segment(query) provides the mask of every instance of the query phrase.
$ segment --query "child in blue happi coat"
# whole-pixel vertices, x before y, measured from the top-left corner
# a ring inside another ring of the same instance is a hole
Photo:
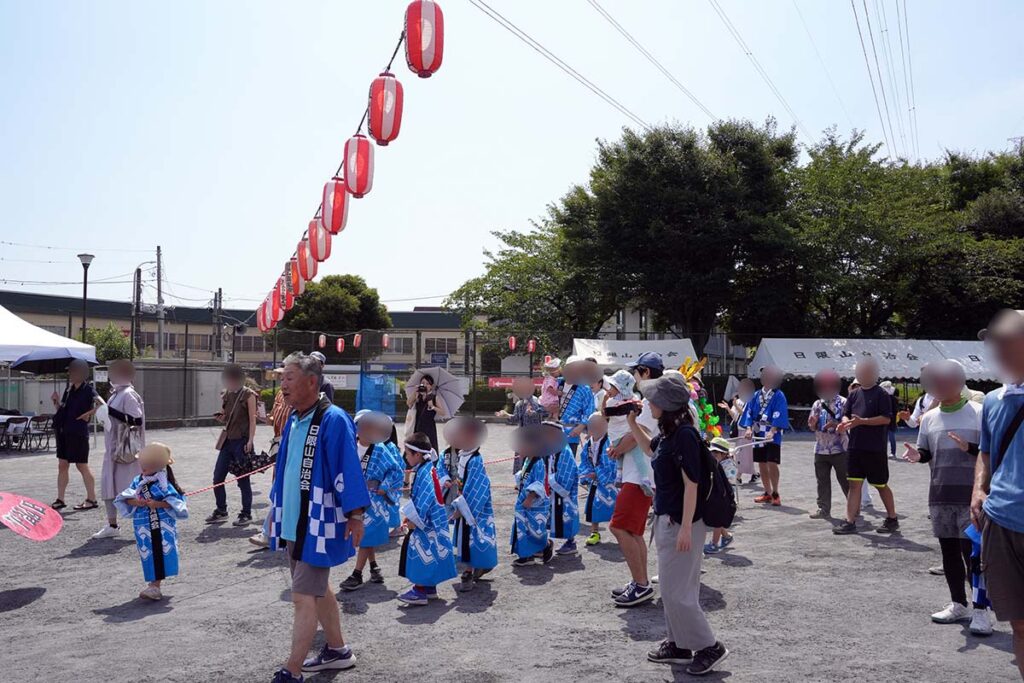
[[[405,463],[414,471],[409,501],[401,507],[409,531],[402,546],[398,573],[412,582],[410,589],[397,597],[405,605],[426,605],[430,599],[438,599],[437,584],[457,576],[457,572],[447,516],[442,501],[442,490],[433,462],[437,456],[427,435],[417,431],[405,441]]]
[[[579,470],[580,483],[588,488],[584,512],[585,521],[591,524],[591,533],[586,542],[589,547],[600,543],[600,523],[611,521],[617,496],[616,480],[617,468],[616,464],[608,455],[609,440],[607,434],[607,419],[599,412],[594,412],[588,421],[587,439],[582,446]]]
[[[398,502],[401,490],[389,490],[396,477],[400,478],[405,470],[395,462],[391,453],[384,445],[391,433],[393,426],[391,418],[384,413],[364,410],[356,414],[355,421],[357,428],[357,452],[370,496],[370,504],[364,511],[364,535],[359,545],[355,566],[351,575],[341,583],[341,589],[348,591],[354,591],[363,586],[363,570],[368,560],[370,565],[370,583],[383,583],[383,575],[376,560],[376,549],[389,543],[390,506]]]
[[[548,539],[551,510],[550,500],[551,494],[548,472],[548,458],[551,452],[546,433],[551,429],[538,425],[529,425],[517,429],[514,435],[515,451],[524,458],[523,468],[516,475],[517,497],[511,539],[511,551],[518,557],[511,563],[515,568],[534,564],[535,557],[539,555],[545,564],[553,558],[553,543]]]
[[[173,462],[170,449],[162,443],[152,442],[136,454],[142,473],[135,477],[130,486],[115,498],[114,505],[122,516],[133,518],[134,532],[145,579],[149,585],[138,595],[144,599],[156,601],[163,599],[160,587],[163,580],[178,574],[178,561],[176,520],[186,519],[188,515],[185,498],[175,479],[170,466]]]
[[[471,590],[479,580],[497,565],[497,547],[490,481],[479,449],[487,436],[486,426],[482,421],[466,417],[456,417],[445,426],[446,440],[450,435],[459,448],[455,454],[452,489],[457,494],[452,502],[453,534],[453,544],[458,562],[462,569],[461,582],[458,587],[461,591]]]
[[[549,462],[549,482],[551,493],[550,538],[564,539],[564,543],[555,552],[559,555],[572,555],[577,553],[575,538],[580,526],[578,503],[579,473],[573,452],[565,439],[562,424],[555,422],[544,422],[543,426],[547,428],[547,435],[552,453]]]
[[[394,501],[389,508],[389,521],[390,537],[396,537],[404,534],[400,511],[400,504],[404,483],[404,477],[405,463],[399,446],[396,427],[392,425],[391,434],[388,440],[383,444],[397,466],[398,471],[387,484],[387,489],[395,493]]]

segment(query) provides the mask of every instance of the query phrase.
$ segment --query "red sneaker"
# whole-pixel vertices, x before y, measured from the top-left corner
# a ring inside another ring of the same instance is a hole
[[[772,501],[772,496],[766,492],[759,496],[755,497],[754,502],[757,503],[768,503]]]
[[[771,504],[774,506],[781,506],[781,500],[778,493],[774,493],[771,499]]]

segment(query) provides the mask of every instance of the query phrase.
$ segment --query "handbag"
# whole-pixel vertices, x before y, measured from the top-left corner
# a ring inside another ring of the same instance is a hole
[[[241,399],[247,393],[247,389],[244,386],[237,394],[231,410],[225,422],[225,426],[219,435],[215,446],[215,450],[219,451],[223,449],[227,439],[227,425],[229,425]]]
[[[119,464],[129,464],[134,462],[137,454],[145,446],[140,428],[143,423],[142,418],[137,418],[120,411],[108,403],[107,408],[108,416],[120,424],[115,438],[113,452],[114,461]]]
[[[244,453],[239,457],[232,459],[228,466],[229,473],[237,477],[267,466],[276,462],[276,452],[272,455],[265,451],[257,453]]]

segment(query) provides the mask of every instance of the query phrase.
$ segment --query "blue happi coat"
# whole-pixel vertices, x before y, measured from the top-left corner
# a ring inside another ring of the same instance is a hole
[[[404,477],[406,465],[403,455],[395,443],[388,441],[383,444],[397,467],[391,474],[391,478],[386,483],[387,490],[393,494],[392,503],[389,507],[389,529],[395,529],[401,525],[400,502],[404,485]]]
[[[457,476],[457,470],[458,453],[451,447],[447,447],[439,456],[434,464],[438,479],[442,486],[443,503],[450,521],[453,513],[453,504],[458,495]]]
[[[453,502],[453,507],[461,514],[454,521],[453,539],[457,558],[472,569],[491,569],[498,565],[496,534],[492,502],[491,485],[480,452],[470,455],[463,468],[457,465],[461,495]]]
[[[185,497],[166,480],[166,471],[160,471],[155,479],[141,475],[136,476],[129,487],[119,494],[114,501],[115,506],[123,517],[132,517],[134,534],[142,565],[144,577],[147,582],[159,581],[178,574],[178,561],[176,521],[186,519],[188,515]],[[150,499],[167,502],[171,508],[132,507],[123,501],[130,498]]]
[[[579,443],[579,436],[570,436],[571,432],[581,424],[585,424],[595,409],[594,395],[590,387],[584,383],[577,385],[568,385],[564,392],[560,407],[559,421],[562,423],[564,432],[570,444]]]
[[[401,481],[403,469],[396,464],[390,451],[382,444],[374,444],[369,447],[361,459],[365,479],[370,495],[370,504],[365,513],[365,534],[360,544],[360,548],[374,548],[387,544],[389,539],[391,507],[398,504],[401,490],[390,490],[389,486],[393,485],[396,470]]]
[[[543,458],[530,458],[524,464],[523,468],[517,475],[518,496],[515,506],[515,516],[511,541],[511,552],[522,558],[529,557],[543,550],[548,545],[548,528],[551,512],[550,493],[548,485],[547,460]],[[527,507],[524,501],[529,493],[533,493],[537,498],[531,506]]]
[[[617,472],[617,465],[608,455],[608,437],[604,436],[598,443],[589,438],[582,448],[579,469],[580,480],[589,487],[584,513],[586,522],[591,523],[607,522],[611,520],[618,492],[615,483]]]
[[[786,397],[780,389],[767,391],[762,387],[746,404],[738,424],[742,428],[752,428],[754,438],[765,438],[772,427],[777,429],[772,443],[782,445],[782,432],[789,427],[788,405]],[[764,445],[755,445],[755,449]]]
[[[566,445],[562,450],[551,457],[549,481],[551,492],[550,534],[553,538],[572,539],[577,534],[580,525],[578,503],[579,473],[577,464],[570,448]]]
[[[308,468],[309,480],[302,494],[308,501],[305,511],[300,509],[295,543],[289,542],[288,552],[293,558],[314,566],[330,567],[342,564],[355,553],[351,539],[346,537],[346,513],[359,508],[368,509],[370,500],[356,448],[355,425],[345,411],[323,399],[316,409],[323,412],[319,427],[314,435],[312,423],[307,434],[296,434],[313,454]],[[289,418],[283,429],[271,495],[269,543],[272,551],[283,547],[281,536],[283,488],[292,426],[297,421]],[[303,471],[307,469],[304,454]]]
[[[433,464],[427,460],[416,467],[409,501],[402,507],[402,513],[415,527],[405,537],[400,555],[399,574],[418,586],[432,587],[456,576],[457,572],[447,515],[438,495],[438,488]]]

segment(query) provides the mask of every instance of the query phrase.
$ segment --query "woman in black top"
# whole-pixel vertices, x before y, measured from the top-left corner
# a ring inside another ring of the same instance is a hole
[[[688,664],[687,673],[697,675],[708,673],[730,654],[716,638],[699,604],[700,569],[707,528],[702,518],[701,498],[698,492],[698,483],[710,475],[710,460],[689,411],[690,387],[681,374],[671,372],[657,379],[641,382],[639,387],[659,424],[659,434],[651,440],[637,424],[635,413],[629,413],[628,420],[633,436],[646,453],[654,456],[652,463],[655,487],[653,533],[657,547],[660,588],[667,629],[667,637],[658,648],[648,653],[648,659],[655,662],[675,664]]]
[[[103,403],[92,384],[88,382],[89,366],[84,360],[73,360],[68,367],[68,383],[61,398],[55,391],[51,397],[56,411],[52,421],[56,439],[56,453],[58,460],[57,498],[50,506],[57,510],[67,507],[64,498],[69,479],[70,464],[74,464],[81,475],[86,489],[86,499],[73,507],[77,510],[98,508],[95,491],[95,479],[88,465],[89,447],[88,425],[99,406]]]
[[[435,391],[434,379],[428,375],[424,375],[413,396],[407,402],[408,408],[415,408],[415,419],[414,432],[420,432],[427,435],[435,451],[439,451],[436,421],[437,416],[447,418],[448,414],[443,401],[438,401]]]

